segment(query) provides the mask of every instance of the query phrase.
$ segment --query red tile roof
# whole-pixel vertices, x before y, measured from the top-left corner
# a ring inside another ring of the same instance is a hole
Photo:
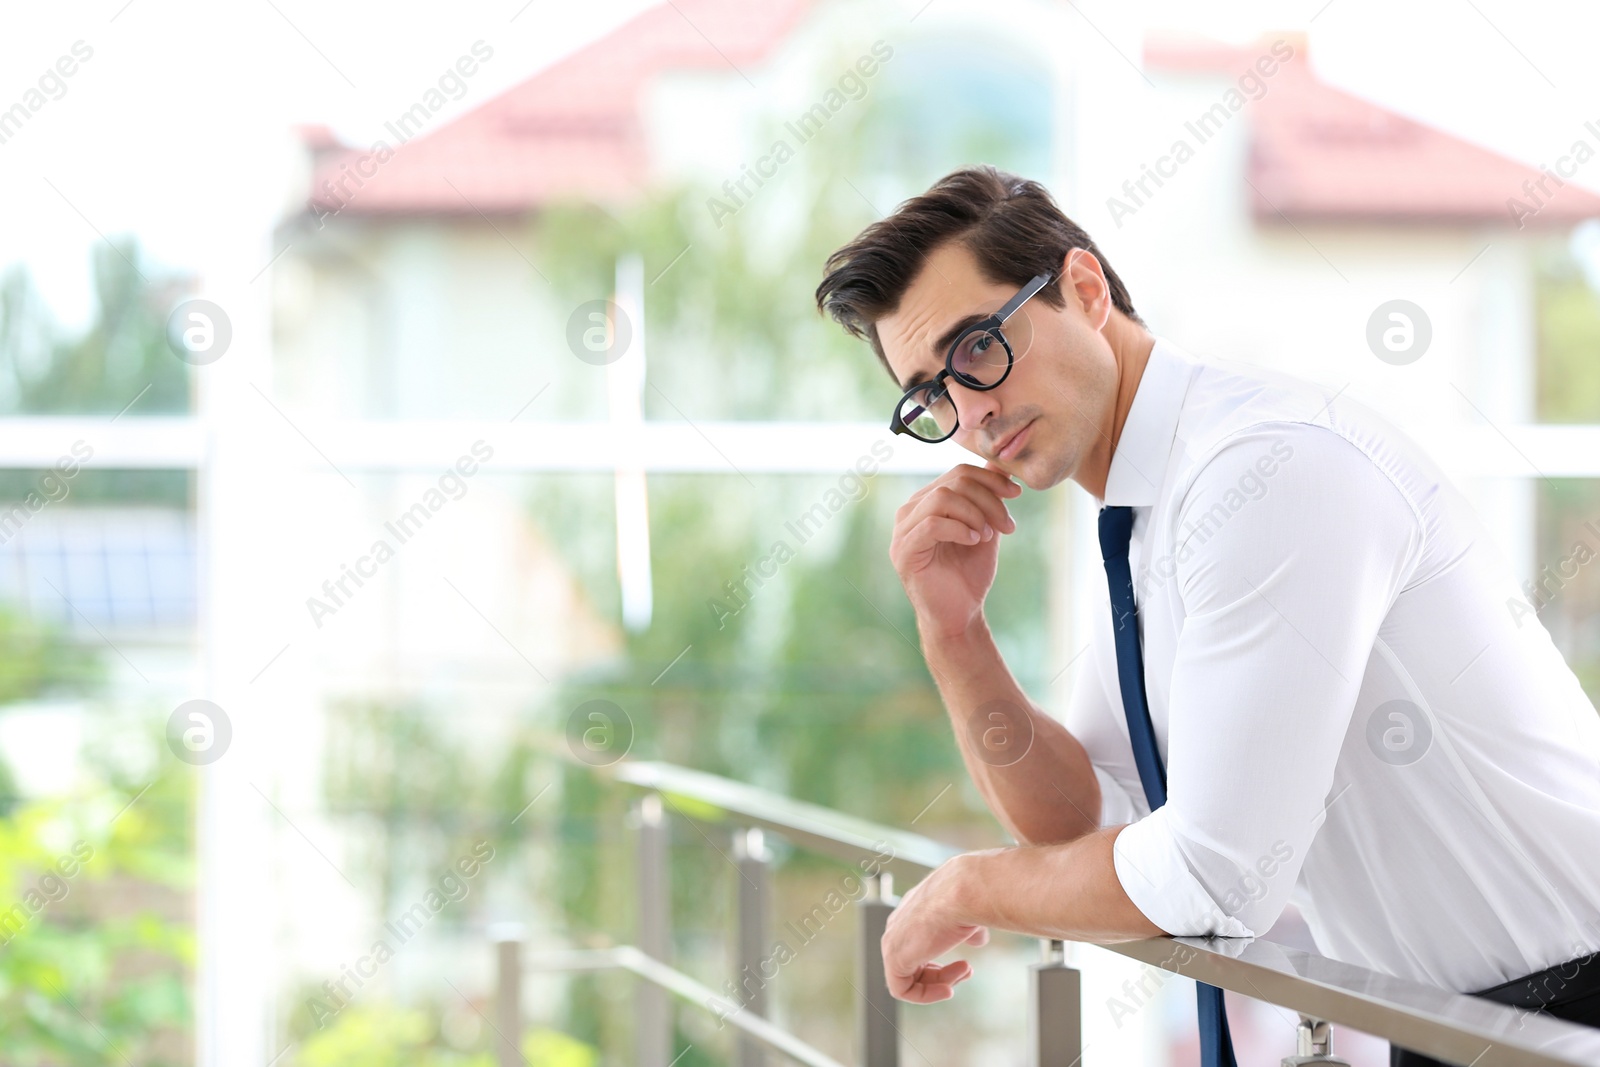
[[[452,122],[400,144],[392,132],[382,138],[396,152],[386,163],[361,162],[372,150],[338,145],[323,127],[304,127],[300,134],[313,153],[312,210],[360,214],[519,214],[556,197],[573,194],[604,204],[626,200],[647,185],[649,163],[639,107],[640,90],[665,70],[750,68],[787,37],[813,0],[673,0],[645,11],[613,32]],[[359,164],[370,176],[358,181],[351,171]]]
[[[651,79],[668,70],[745,68],[757,64],[789,35],[813,0],[673,0],[644,12],[609,34],[458,119],[399,145],[392,158],[374,169],[369,150],[340,145],[324,127],[304,127],[300,134],[315,157],[311,209],[359,214],[519,214],[566,194],[605,204],[624,202],[648,186],[650,165],[639,107],[639,92]],[[1545,177],[1540,171],[1411,120],[1317,81],[1308,65],[1304,35],[1285,33],[1244,49],[1208,41],[1151,39],[1143,51],[1148,70],[1239,77],[1281,36],[1296,53],[1268,78],[1266,95],[1245,105],[1240,114],[1251,128],[1247,191],[1256,219],[1410,222],[1514,222],[1512,198],[1522,203],[1527,225],[1567,224],[1600,214],[1600,198],[1570,183],[1561,188],[1547,177],[1543,193],[1523,186]],[[358,180],[351,172],[359,164],[373,176]]]
[[[1267,92],[1241,109],[1251,129],[1247,190],[1255,217],[1262,222],[1279,220],[1279,212],[1293,220],[1363,220],[1393,222],[1491,222],[1515,226],[1519,217],[1529,226],[1565,224],[1600,214],[1600,197],[1569,183],[1562,187],[1546,178],[1543,192],[1523,186],[1546,177],[1540,171],[1401,116],[1317,81],[1309,68],[1304,35],[1286,33],[1265,37],[1260,45],[1241,49],[1204,41],[1151,40],[1143,53],[1149,70],[1242,75],[1280,38],[1294,48],[1294,57],[1266,79]],[[1526,206],[1513,215],[1512,197]],[[1585,135],[1585,139],[1600,140],[1600,129]]]

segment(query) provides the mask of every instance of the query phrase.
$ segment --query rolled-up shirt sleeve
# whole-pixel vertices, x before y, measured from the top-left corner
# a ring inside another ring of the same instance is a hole
[[[1380,625],[1416,565],[1422,537],[1421,517],[1397,487],[1359,448],[1329,430],[1300,422],[1256,426],[1229,438],[1200,467],[1178,504],[1177,531],[1207,531],[1178,546],[1175,577],[1183,612],[1170,687],[1166,804],[1119,833],[1114,850],[1115,872],[1131,900],[1154,924],[1173,936],[1257,936],[1270,928],[1287,903],[1322,818],[1337,761]],[[1261,494],[1208,530],[1199,520],[1243,483],[1263,455],[1283,456],[1289,455]]]

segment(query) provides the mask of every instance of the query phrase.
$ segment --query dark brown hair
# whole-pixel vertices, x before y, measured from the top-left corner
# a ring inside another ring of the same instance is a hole
[[[1056,274],[1036,297],[1055,309],[1066,306],[1059,287],[1061,263],[1070,249],[1087,249],[1100,263],[1115,307],[1143,327],[1123,283],[1089,235],[1062,212],[1044,186],[985,164],[959,169],[938,180],[927,192],[905,201],[890,215],[868,226],[854,240],[830,254],[824,266],[825,276],[816,292],[817,305],[856,338],[867,340],[896,383],[878,335],[876,321],[893,313],[930,253],[949,240],[960,240],[972,252],[985,279],[1022,286],[1040,272]]]

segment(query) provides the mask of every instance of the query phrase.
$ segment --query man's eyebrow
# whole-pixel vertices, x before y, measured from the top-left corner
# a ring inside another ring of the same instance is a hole
[[[939,367],[943,370],[943,363],[950,347],[964,330],[989,316],[982,313],[972,313],[958,320],[933,342],[931,353],[939,362]],[[920,371],[913,374],[910,380],[903,387],[908,390],[929,380],[933,375]]]

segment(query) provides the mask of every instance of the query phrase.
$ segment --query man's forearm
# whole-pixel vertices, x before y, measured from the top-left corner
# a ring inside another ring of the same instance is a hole
[[[1127,895],[1114,871],[1113,850],[1115,839],[1124,827],[1118,826],[1060,844],[1006,848],[965,854],[950,862],[960,865],[949,895],[959,923],[992,927],[1038,937],[1101,943],[1160,936],[1165,933],[1140,912]]]
[[[941,693],[969,773],[993,813],[1020,843],[1033,844],[1068,841],[1099,828],[1100,792],[1088,755],[1079,742],[1055,719],[1033,706],[1006,666],[986,626],[980,624],[964,636],[924,642],[923,651]]]

